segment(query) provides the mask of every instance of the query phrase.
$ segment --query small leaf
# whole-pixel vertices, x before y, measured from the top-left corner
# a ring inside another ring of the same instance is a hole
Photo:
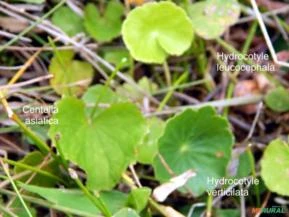
[[[266,186],[272,191],[277,193],[281,195],[289,196],[289,147],[286,143],[278,139],[271,142],[267,147],[262,158],[261,163],[261,176],[264,181]]]
[[[54,204],[58,207],[64,209],[69,210],[69,211],[82,216],[96,216],[100,214],[100,212],[90,200],[84,195],[82,191],[78,190],[67,189],[45,188],[31,185],[21,184],[21,186],[26,190],[37,194]],[[121,208],[124,207],[127,200],[127,196],[121,192],[115,191],[108,192],[101,192],[100,197],[108,207],[111,212],[115,212]]]
[[[169,55],[182,55],[190,46],[193,39],[193,32],[191,23],[184,10],[171,2],[157,2],[145,4],[131,11],[124,22],[122,28],[123,39],[132,56],[137,60],[148,63],[163,63]]]
[[[55,55],[52,59],[49,68],[49,72],[54,76],[50,81],[51,85],[58,94],[65,95],[77,95],[81,94],[90,83],[92,79],[93,74],[93,70],[92,66],[88,63],[83,61],[73,60],[74,55],[73,51],[67,50],[69,51],[57,51]],[[82,82],[78,84],[77,82]]]
[[[240,6],[236,0],[206,0],[189,5],[188,12],[192,21],[193,28],[197,33],[200,36],[206,39],[213,39],[217,38],[223,34],[226,30],[229,27],[237,22],[240,15]]]
[[[152,118],[148,120],[148,132],[143,141],[138,147],[137,152],[137,161],[144,164],[152,164],[155,157],[158,152],[158,139],[162,136],[164,127],[164,122],[161,120],[157,118]]]
[[[276,112],[284,112],[289,111],[289,91],[283,88],[284,87],[279,87],[279,88],[271,90],[265,97],[265,102],[267,106],[271,109]]]
[[[210,107],[206,107],[198,110],[197,111],[189,109],[169,120],[166,126],[164,134],[159,140],[159,151],[166,162],[176,175],[182,174],[186,171],[191,169],[196,172],[196,176],[192,178],[188,181],[186,186],[190,188],[195,195],[200,195],[206,190],[214,188],[213,184],[209,183],[206,179],[211,178],[219,178],[225,176],[227,166],[229,162],[231,155],[232,146],[234,142],[233,136],[229,128],[229,124],[227,120],[217,115],[214,109]],[[160,158],[156,158],[153,165],[155,170],[156,177],[160,180],[164,182],[168,181],[171,177],[159,159]]]
[[[65,158],[80,166],[87,174],[87,184],[88,188],[96,190],[110,190],[119,180],[129,164],[135,160],[136,147],[143,137],[145,130],[145,122],[140,112],[136,106],[130,103],[120,103],[114,104],[105,110],[92,117],[86,117],[87,112],[84,102],[73,97],[68,97],[61,100],[57,103],[58,111],[53,117],[58,119],[58,125],[52,125],[49,132],[51,138],[54,142],[57,134],[59,138],[57,142]]]
[[[113,217],[139,217],[139,216],[135,210],[128,208],[124,208],[122,209],[112,216]]]
[[[62,30],[70,36],[73,36],[79,33],[84,31],[83,24],[82,25],[83,21],[82,18],[79,16],[68,7],[64,6],[60,8],[53,14],[51,21],[52,19],[52,23],[59,27]]]
[[[147,204],[151,193],[151,189],[144,187],[142,188],[133,189],[130,193],[128,199],[128,206],[132,207],[133,208],[138,212],[140,212],[145,208]]]
[[[120,35],[121,27],[121,22],[122,24],[121,18],[123,14],[124,9],[122,4],[118,1],[116,0],[112,0],[107,4],[107,8],[102,16],[98,9],[94,4],[90,3],[86,5],[84,12],[84,25],[88,33],[96,40],[102,42],[107,42],[112,40]]]

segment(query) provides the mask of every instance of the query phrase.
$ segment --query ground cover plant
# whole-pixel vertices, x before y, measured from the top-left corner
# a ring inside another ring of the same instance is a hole
[[[212,217],[289,216],[289,75],[289,38],[289,3],[285,0],[203,0],[199,1],[183,0],[168,1],[120,0],[6,0],[0,2],[0,174],[0,216],[25,217],[60,216],[151,217],[155,216],[176,217]]]

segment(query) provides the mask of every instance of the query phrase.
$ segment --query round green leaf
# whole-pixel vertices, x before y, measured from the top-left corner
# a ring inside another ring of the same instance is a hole
[[[83,101],[73,97],[65,97],[57,103],[58,113],[54,114],[53,118],[58,119],[58,125],[51,125],[49,132],[50,137],[58,146],[64,157],[84,169],[87,174],[87,184],[88,188],[98,190],[110,190],[119,180],[129,164],[135,161],[135,154],[137,145],[141,140],[145,133],[145,121],[137,107],[133,104],[129,103],[120,103],[114,104],[96,115],[86,115],[88,114]]]
[[[188,11],[189,15],[191,18],[194,29],[198,35],[206,39],[214,39],[222,35],[226,30],[230,26],[237,22],[240,15],[240,6],[236,0],[209,0],[205,1],[199,2],[193,4],[189,6]]]
[[[279,87],[279,88],[271,90],[265,97],[265,102],[268,107],[274,111],[279,112],[284,112],[289,111],[289,91],[283,88],[284,87]]]
[[[132,56],[137,60],[148,63],[163,63],[168,55],[182,55],[189,47],[193,38],[193,32],[191,23],[184,10],[170,2],[161,2],[157,3],[148,3],[131,11],[124,22],[122,28],[123,39]]]
[[[110,41],[120,35],[122,21],[121,18],[123,14],[124,9],[122,4],[119,1],[115,0],[111,0],[113,1],[109,1],[104,13],[101,15],[100,11],[98,9],[94,4],[90,3],[86,5],[84,12],[84,25],[88,33],[96,40],[101,42],[105,42]]]
[[[264,179],[265,184],[270,190],[279,194],[289,196],[289,145],[284,142],[280,140],[274,140],[269,144],[264,153],[263,157],[261,161],[261,174],[263,181]]]
[[[187,110],[168,121],[164,134],[159,140],[159,152],[166,162],[176,175],[180,175],[190,169],[196,170],[197,175],[188,181],[187,185],[195,195],[200,195],[205,191],[215,187],[206,179],[219,178],[225,176],[227,166],[229,162],[231,155],[232,146],[234,142],[233,136],[229,128],[229,124],[227,120],[217,115],[214,109],[210,107],[206,107],[198,110]],[[162,181],[168,181],[171,177],[161,162],[159,158],[155,158],[154,165],[155,173],[157,178]]]

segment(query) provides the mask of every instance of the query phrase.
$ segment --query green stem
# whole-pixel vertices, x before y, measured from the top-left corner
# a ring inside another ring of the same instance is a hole
[[[19,191],[14,181],[10,175],[9,170],[0,158],[0,162],[8,178],[8,179],[10,182],[14,190],[15,191],[20,202],[24,208],[26,212],[29,217],[33,217],[33,216],[28,208]]]
[[[187,76],[187,73],[183,73],[174,84],[172,88],[170,88],[170,89],[167,94],[166,94],[164,98],[161,102],[157,110],[157,111],[161,111],[167,103],[171,97],[173,95],[174,91],[181,82],[184,81]]]
[[[167,81],[167,86],[168,86],[170,87],[172,83],[171,74],[168,63],[167,62],[166,60],[163,64],[163,68],[165,73],[166,83]]]
[[[100,195],[95,195],[90,192],[82,183],[77,176],[72,175],[72,177],[75,181],[75,182],[83,192],[85,194],[88,199],[90,199],[93,204],[102,212],[105,217],[110,217],[112,216],[109,210],[105,204],[99,196]],[[76,174],[76,172],[74,171],[72,172]]]
[[[208,194],[207,202],[206,217],[211,217],[212,215],[212,210],[213,205],[212,201],[213,203],[213,198],[212,194]]]

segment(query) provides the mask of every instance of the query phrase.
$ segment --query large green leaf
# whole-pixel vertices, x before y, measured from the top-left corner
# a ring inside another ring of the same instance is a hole
[[[189,48],[193,38],[193,31],[191,23],[184,10],[171,2],[161,2],[155,3],[148,3],[131,11],[127,17],[123,24],[122,31],[123,39],[132,56],[137,60],[148,63],[163,63],[168,55],[181,55]]]
[[[53,24],[54,24],[59,27],[59,28],[70,36],[72,36],[76,35],[76,34],[84,31],[83,25],[83,21],[81,17],[79,16],[68,7],[64,6],[60,8],[53,14],[51,21],[52,19]]]
[[[198,110],[197,111],[189,109],[169,120],[165,129],[164,135],[159,140],[159,152],[176,175],[182,174],[191,168],[196,171],[197,175],[189,180],[187,184],[194,194],[198,195],[202,194],[205,190],[211,189],[215,186],[206,179],[219,178],[225,176],[227,166],[231,156],[231,151],[234,140],[231,132],[229,128],[229,124],[227,120],[217,115],[214,109],[210,107],[206,107]],[[159,158],[155,159],[154,166],[156,177],[162,181],[168,181],[171,177],[161,162]]]
[[[101,16],[101,14],[98,8],[93,4],[87,4],[84,11],[84,24],[87,31],[94,39],[101,42],[110,41],[120,35],[121,27],[121,22],[122,24],[121,18],[123,14],[124,9],[122,5],[119,1],[115,0],[110,0],[105,11]]]
[[[278,139],[271,142],[266,149],[262,158],[261,163],[261,174],[263,181],[264,179],[265,184],[270,190],[279,194],[289,196],[289,145],[284,142]]]
[[[88,63],[83,61],[73,60],[74,54],[70,49],[66,51],[57,51],[52,59],[49,67],[49,71],[53,76],[50,82],[55,91],[60,94],[69,95],[73,94],[80,95],[90,83],[92,79],[93,74],[93,70],[92,66]],[[82,84],[75,84],[78,82],[82,82]]]
[[[279,88],[271,90],[265,97],[265,102],[268,107],[274,111],[279,112],[284,112],[289,111],[289,91],[283,88],[284,87],[279,87]]]
[[[206,0],[189,5],[188,12],[192,21],[193,28],[197,33],[197,34],[206,39],[213,39],[218,37],[222,35],[228,27],[232,25],[237,22],[240,14],[240,7],[237,0]]]
[[[87,184],[90,189],[101,190],[111,189],[119,180],[122,174],[130,163],[135,160],[136,147],[142,138],[145,132],[145,121],[136,106],[130,103],[120,103],[111,105],[108,109],[98,113],[97,116],[87,117],[84,102],[72,97],[67,97],[57,103],[58,111],[53,117],[58,119],[58,125],[52,125],[49,132],[50,137],[55,140],[56,136],[59,137],[57,142],[65,158],[72,161],[86,171],[87,175]]]
[[[21,187],[30,192],[36,193],[47,200],[56,205],[60,208],[68,210],[73,213],[83,216],[96,216],[102,213],[97,208],[80,190],[64,189],[47,188],[30,185],[26,185],[22,184]],[[111,212],[115,212],[126,205],[127,199],[127,195],[117,191],[112,191],[108,192],[101,192],[100,197],[108,207]]]

